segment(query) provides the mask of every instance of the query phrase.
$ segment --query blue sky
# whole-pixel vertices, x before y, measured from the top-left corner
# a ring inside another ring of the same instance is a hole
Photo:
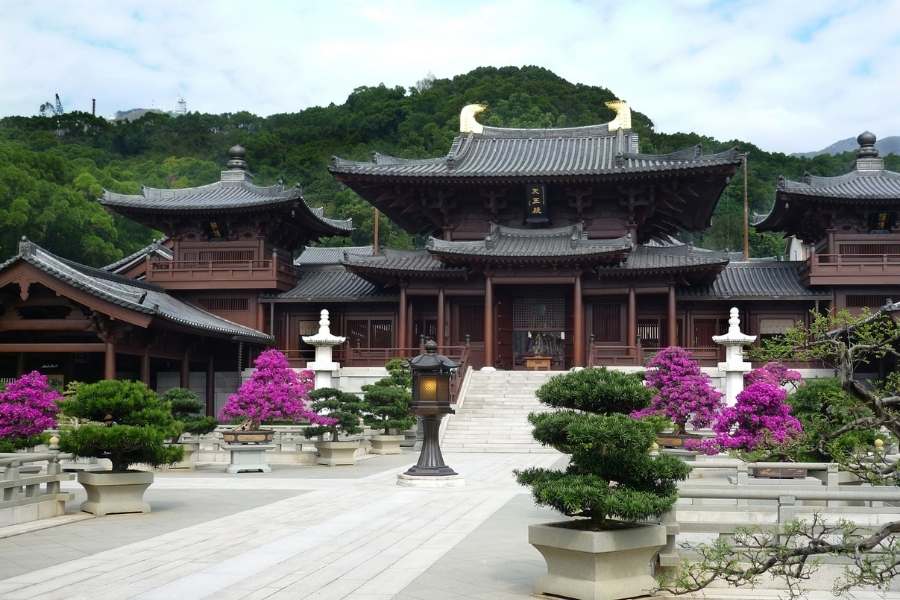
[[[546,1],[504,0],[437,2],[385,1],[297,2],[258,1],[71,1],[52,4],[4,0],[0,36],[0,114],[35,114],[40,104],[59,92],[66,108],[89,110],[94,97],[103,116],[135,106],[174,109],[179,96],[185,96],[189,110],[216,112],[247,110],[264,115],[343,101],[355,86],[381,84],[410,86],[429,73],[446,78],[482,65],[541,65],[574,82],[604,85],[653,119],[661,131],[695,131],[724,139],[748,139],[767,149],[787,152],[813,150],[868,128],[881,136],[900,134],[900,0],[777,0]]]

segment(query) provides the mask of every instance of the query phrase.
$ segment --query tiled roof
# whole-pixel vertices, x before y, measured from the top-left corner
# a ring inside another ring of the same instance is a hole
[[[337,247],[315,246],[306,246],[301,254],[294,260],[294,264],[298,266],[317,265],[336,265],[341,263],[345,254],[358,255],[372,255],[374,247],[370,246],[349,246]]]
[[[731,262],[723,269],[712,283],[706,286],[693,286],[680,289],[678,293],[680,297],[703,299],[745,299],[810,300],[831,298],[830,292],[811,289],[804,286],[802,273],[805,263],[801,261],[781,261],[769,259],[750,259],[752,260]]]
[[[791,194],[824,198],[890,200],[900,201],[900,173],[885,170],[871,171],[863,171],[855,170],[843,175],[832,177],[808,176],[802,181],[793,181],[785,179],[779,179],[777,191]]]
[[[629,236],[610,239],[588,239],[580,225],[541,229],[514,228],[504,226],[492,225],[491,233],[484,240],[470,241],[448,241],[431,237],[426,245],[429,251],[445,259],[454,259],[452,257],[518,259],[536,258],[559,259],[577,259],[581,257],[598,257],[606,255],[614,255],[615,262],[620,262],[626,252],[631,249],[631,241]]]
[[[19,245],[19,253],[0,265],[0,272],[18,260],[23,260],[44,272],[72,286],[96,297],[139,313],[157,317],[195,329],[261,343],[274,341],[271,336],[220,317],[195,306],[172,297],[156,286],[136,281],[58,257],[29,241],[23,239]]]
[[[701,153],[699,146],[664,155],[644,154],[637,152],[637,135],[629,132],[621,136],[601,131],[596,127],[542,130],[485,128],[482,134],[469,133],[458,136],[454,141],[448,154],[444,157],[425,159],[407,159],[375,153],[372,162],[352,161],[334,157],[329,169],[335,174],[387,176],[401,178],[429,178],[460,179],[478,177],[540,177],[621,174],[693,169],[740,164],[740,157],[736,150],[707,155]]]
[[[172,250],[164,245],[168,238],[163,237],[138,250],[133,253],[103,267],[102,269],[109,272],[118,273],[137,262],[144,259],[149,254],[155,254],[167,260],[173,260],[173,255]]]
[[[347,254],[342,262],[350,270],[357,273],[394,275],[415,274],[419,276],[465,276],[465,269],[446,266],[434,256],[426,250],[404,250],[384,249],[378,256],[366,256]]]
[[[395,299],[397,295],[384,292],[380,287],[347,270],[341,266],[301,269],[299,273],[299,282],[294,288],[272,297],[277,300],[288,300],[298,302],[314,302],[387,301]]]
[[[652,244],[642,244],[636,247],[628,256],[623,264],[616,266],[600,267],[598,270],[601,275],[605,273],[623,273],[639,271],[650,271],[670,269],[677,270],[723,266],[728,263],[728,254],[679,243],[663,243],[656,241]]]

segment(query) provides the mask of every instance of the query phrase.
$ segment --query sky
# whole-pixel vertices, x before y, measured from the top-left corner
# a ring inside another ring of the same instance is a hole
[[[605,86],[654,121],[659,132],[692,131],[725,140],[749,140],[767,150],[790,152],[815,150],[868,129],[882,137],[900,134],[900,0],[660,0],[589,1],[585,0],[453,0],[429,2],[332,0],[327,2],[279,1],[141,0],[43,2],[0,0],[0,115],[32,115],[58,91],[66,110],[88,110],[96,97],[98,114],[110,116],[119,110],[145,106],[174,111],[178,97],[186,98],[188,110],[218,113],[245,110],[262,115],[297,111],[309,106],[343,102],[354,88],[364,85],[412,86],[429,73],[443,79],[480,66],[540,65],[573,82]]]

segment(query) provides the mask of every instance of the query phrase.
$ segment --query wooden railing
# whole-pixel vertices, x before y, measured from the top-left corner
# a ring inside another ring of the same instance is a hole
[[[647,347],[639,345],[626,346],[618,345],[590,344],[588,359],[588,366],[645,366],[663,347]],[[686,348],[702,366],[716,366],[718,362],[724,360],[724,347],[706,347]]]
[[[900,254],[813,254],[809,257],[808,266],[808,283],[814,285],[823,285],[843,283],[855,283],[869,285],[879,283],[878,277],[889,276],[900,276]]]
[[[150,261],[147,270],[147,280],[156,283],[176,282],[229,281],[274,282],[295,277],[292,268],[277,259],[266,259],[262,260],[252,260],[176,261],[160,260]]]

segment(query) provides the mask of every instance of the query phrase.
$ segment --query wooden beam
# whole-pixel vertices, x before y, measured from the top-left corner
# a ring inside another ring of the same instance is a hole
[[[106,348],[105,344],[101,342],[95,343],[0,343],[0,353],[80,353],[105,352]]]
[[[92,325],[91,321],[84,319],[0,319],[0,331],[86,331],[90,329]]]

